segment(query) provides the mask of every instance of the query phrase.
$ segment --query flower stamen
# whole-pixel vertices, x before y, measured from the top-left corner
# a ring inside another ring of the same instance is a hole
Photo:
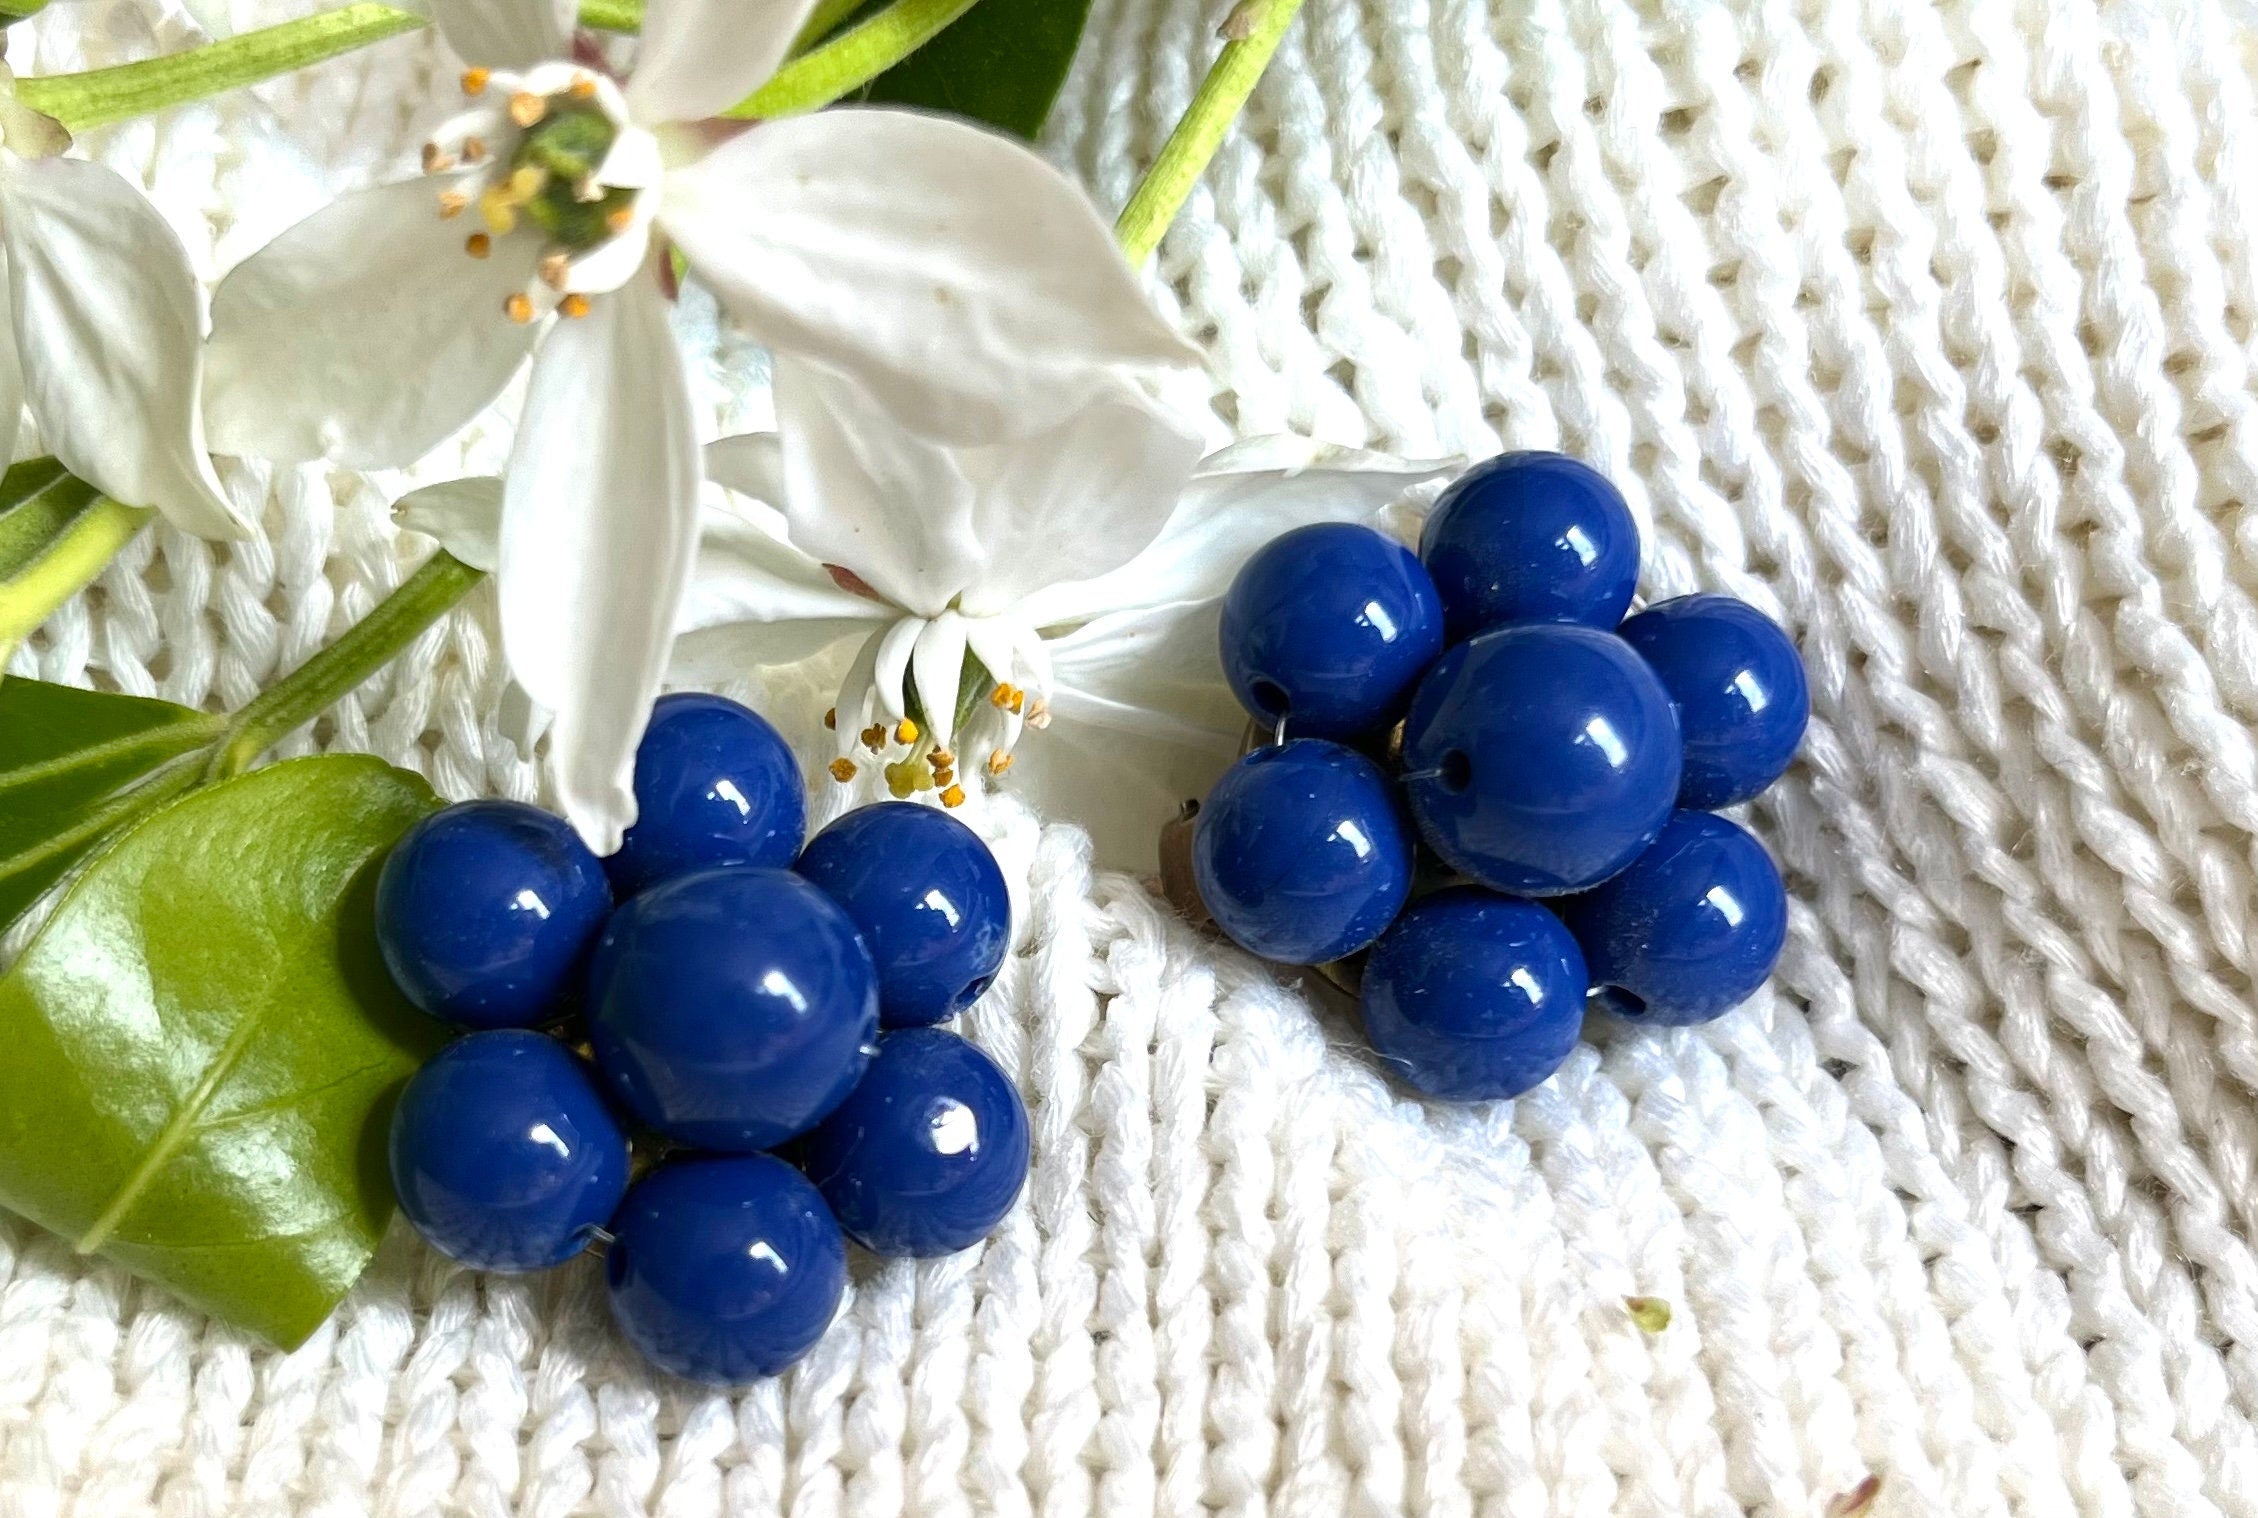
[[[591,75],[583,73],[575,76],[568,87],[568,93],[572,98],[585,101],[594,97],[597,92],[596,80]]]
[[[521,129],[528,129],[536,125],[548,114],[548,103],[545,97],[526,91],[519,91],[512,95],[508,103],[508,113],[512,121]]]
[[[477,232],[469,235],[465,244],[465,251],[471,258],[482,259],[488,257],[491,251],[491,237],[486,232]]]
[[[537,266],[538,277],[553,290],[563,291],[570,271],[570,257],[562,252],[554,252],[543,255]]]
[[[504,312],[512,322],[523,325],[531,322],[535,314],[533,304],[529,296],[521,291],[508,296],[504,303]]]
[[[483,66],[474,66],[464,70],[460,80],[462,92],[467,96],[475,98],[484,92],[490,82],[492,73],[491,69]]]
[[[905,717],[897,724],[894,734],[895,740],[903,745],[913,744],[918,741],[920,730],[915,721]]]
[[[480,214],[490,232],[498,236],[510,234],[517,225],[516,209],[504,187],[490,187],[479,196]]]
[[[858,768],[852,759],[841,757],[832,761],[828,768],[835,781],[842,784],[852,782],[858,773]]]
[[[591,309],[589,300],[586,295],[575,292],[565,296],[559,307],[564,318],[577,320],[586,317]]]
[[[987,773],[992,777],[999,777],[1008,771],[1015,761],[1015,756],[1011,751],[999,749],[991,753],[986,762]]]
[[[953,809],[961,806],[965,803],[966,795],[961,785],[950,784],[940,793],[940,799],[945,807]]]
[[[824,713],[823,724],[826,729],[836,731],[838,724],[838,713],[836,707],[832,707]]]
[[[628,207],[620,207],[606,214],[605,223],[608,230],[615,234],[624,233],[633,223],[633,210]]]
[[[475,164],[483,161],[487,155],[487,147],[483,139],[475,136],[469,136],[464,140],[461,151],[462,161],[467,164]]]
[[[455,160],[444,153],[436,142],[426,142],[421,149],[421,161],[423,172],[431,174],[455,168]]]

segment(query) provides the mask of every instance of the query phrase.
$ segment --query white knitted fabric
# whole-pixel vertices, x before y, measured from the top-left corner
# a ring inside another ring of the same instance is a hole
[[[2258,36],[2248,4],[2002,0],[1314,0],[1160,254],[1155,294],[1212,353],[1220,424],[1419,452],[1560,446],[1609,471],[1648,528],[1645,595],[1722,588],[1778,613],[1806,651],[1816,709],[1803,763],[1751,815],[1790,882],[1792,933],[1774,987],[1734,1015],[1690,1033],[1594,1025],[1559,1077],[1517,1103],[1454,1109],[1408,1100],[1360,1054],[1352,1009],[1191,934],[1133,880],[1093,874],[1078,830],[999,803],[981,815],[1018,892],[1019,952],[967,1028],[1019,1079],[1034,1117],[1034,1173],[1024,1201],[986,1248],[924,1266],[860,1264],[841,1320],[799,1371],[731,1397],[655,1377],[610,1332],[594,1267],[512,1280],[454,1269],[401,1230],[333,1322],[295,1355],[272,1354],[26,1224],[0,1221],[0,1518],[314,1514],[1353,1515],[1820,1515],[1874,1474],[1873,1513],[1968,1518],[2258,1513],[2257,753],[2246,725],[2258,712]],[[384,505],[405,483],[309,471],[272,480],[264,540],[227,550],[152,532],[17,658],[17,672],[233,706],[355,619],[425,550],[392,532]],[[100,134],[93,150],[146,182],[211,272],[339,188],[399,167],[449,63],[421,36],[237,99]],[[493,608],[484,594],[291,748],[362,748],[423,770],[445,793],[535,795],[535,775],[500,734]],[[1049,146],[1113,206],[1192,93],[1229,0],[1100,0]],[[186,45],[192,24],[155,0],[72,0],[15,35],[12,64],[39,73]],[[685,306],[715,424],[759,413],[758,356]],[[493,467],[508,431],[496,420],[420,475]],[[1670,1327],[1645,1334],[1623,1306],[1633,1293],[1670,1303]],[[813,734],[812,703],[772,698],[789,731]]]

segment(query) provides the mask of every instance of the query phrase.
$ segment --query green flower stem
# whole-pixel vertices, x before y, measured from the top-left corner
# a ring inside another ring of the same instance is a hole
[[[1248,21],[1243,33],[1225,45],[1193,100],[1115,223],[1117,240],[1133,267],[1150,256],[1212,159],[1223,138],[1265,70],[1302,0],[1242,0],[1232,21]]]
[[[820,42],[862,6],[862,0],[817,0],[794,43],[790,52],[796,56]]]
[[[812,112],[834,102],[893,67],[968,11],[977,0],[896,0],[884,10],[786,64],[758,92],[723,114],[736,118],[770,119]]]
[[[18,79],[16,100],[57,120],[74,133],[211,97],[327,60],[426,25],[425,17],[383,3],[357,3],[158,58],[89,71]],[[588,0],[580,14],[585,25],[603,30],[634,31],[642,24],[643,0]]]
[[[365,682],[486,577],[483,573],[440,551],[344,635],[242,709],[233,720],[229,737],[215,750],[205,778],[222,779],[244,772],[264,751]]]
[[[92,581],[154,513],[146,508],[130,507],[102,497],[91,505],[30,565],[0,588],[0,664],[4,664],[18,643],[40,625],[62,603]]]
[[[84,72],[18,79],[15,92],[19,103],[53,117],[74,133],[212,96],[332,58],[424,25],[424,18],[385,4],[360,3],[247,33],[220,42],[153,59]]]

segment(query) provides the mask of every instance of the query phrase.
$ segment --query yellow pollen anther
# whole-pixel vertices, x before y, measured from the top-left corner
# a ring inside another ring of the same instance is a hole
[[[473,136],[465,139],[461,149],[464,163],[473,164],[483,161],[487,153],[487,147],[482,138]]]
[[[460,190],[450,189],[440,193],[438,198],[440,217],[444,219],[450,219],[460,214],[469,203],[469,196]]]
[[[523,292],[512,293],[504,302],[504,312],[513,323],[526,324],[532,321],[535,315],[532,300]]]
[[[933,767],[933,776],[935,784],[944,786],[950,784],[955,778],[955,772],[952,766],[941,765]]]
[[[963,805],[966,799],[965,793],[960,785],[950,784],[941,792],[940,799],[945,807],[954,808]]]
[[[1000,776],[1010,769],[1015,761],[1015,755],[1007,751],[999,750],[991,753],[986,763],[986,769],[991,776]]]
[[[624,233],[633,222],[633,211],[627,207],[622,207],[607,213],[605,220],[606,228],[615,234]]]
[[[546,171],[535,165],[523,165],[513,171],[508,181],[508,196],[516,204],[524,204],[533,200],[543,188],[547,179]]]
[[[1048,727],[1050,720],[1050,711],[1045,701],[1038,699],[1030,704],[1025,713],[1026,725],[1039,731]]]
[[[952,752],[942,748],[937,747],[930,753],[930,762],[935,769],[954,768],[955,758]]]
[[[512,121],[521,129],[530,128],[540,122],[547,114],[547,102],[543,97],[526,91],[519,91],[511,96],[508,105],[508,113]]]
[[[896,727],[894,733],[895,741],[905,745],[916,743],[921,733],[917,723],[905,717]]]
[[[860,737],[863,745],[875,751],[882,749],[886,744],[887,730],[883,724],[875,724],[861,731]]]
[[[491,237],[484,232],[472,233],[466,240],[465,247],[466,253],[473,258],[482,259],[488,257],[491,251]]]
[[[517,222],[517,211],[502,188],[488,188],[479,198],[480,214],[488,230],[495,235],[506,235],[515,229]]]
[[[537,266],[538,277],[552,289],[562,291],[570,270],[570,256],[560,251],[543,255]]]
[[[1020,694],[1016,688],[1008,683],[998,683],[990,694],[991,705],[1000,710],[1014,709],[1016,703],[1020,698]]]
[[[842,757],[834,760],[829,766],[829,771],[835,780],[841,783],[851,782],[859,771],[852,760]]]
[[[580,319],[588,315],[590,308],[590,302],[584,294],[575,292],[567,295],[560,304],[560,310],[566,319]]]
[[[474,97],[482,93],[486,88],[491,78],[491,69],[480,66],[466,69],[461,76],[461,88],[466,95]]]
[[[826,710],[823,720],[823,724],[826,729],[835,731],[838,724],[838,710],[834,707]]]
[[[428,142],[422,147],[421,160],[423,171],[428,174],[450,169],[455,166],[454,160],[444,153],[435,142]]]
[[[597,91],[597,84],[592,76],[585,74],[575,75],[568,88],[568,92],[573,98],[583,100],[593,98]]]

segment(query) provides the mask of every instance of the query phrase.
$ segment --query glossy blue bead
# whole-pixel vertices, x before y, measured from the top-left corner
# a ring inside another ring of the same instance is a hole
[[[1713,810],[1754,798],[1777,780],[1792,761],[1809,719],[1808,687],[1801,657],[1783,630],[1762,612],[1734,597],[1698,593],[1658,603],[1624,622],[1619,632],[1653,667],[1676,705],[1685,749],[1678,805]]]
[[[1363,755],[1322,739],[1296,739],[1243,757],[1217,782],[1199,813],[1194,832],[1194,870],[1200,896],[1220,929],[1247,951],[1278,963],[1313,964],[1339,959],[1368,945],[1392,922],[1407,897],[1413,869],[1412,838],[1395,788],[1378,767]]]
[[[1420,686],[1406,721],[1403,749],[1406,788],[1421,832],[1446,863],[1484,885],[1511,895],[1548,896],[1588,888],[1629,864],[1666,821],[1680,782],[1681,743],[1675,715],[1658,678],[1628,645],[1612,634],[1566,624],[1526,624],[1489,632],[1448,651]]]
[[[690,1147],[731,1151],[764,1150],[810,1128],[841,1101],[862,1074],[877,1033],[876,979],[869,954],[846,913],[810,883],[786,871],[741,866],[677,877],[630,900],[614,914],[591,965],[587,1034],[599,1068],[616,1097],[644,1123]]]
[[[1246,562],[1227,591],[1220,612],[1220,648],[1225,675],[1242,705],[1265,724],[1284,716],[1293,736],[1351,738],[1396,721],[1414,683],[1442,649],[1442,610],[1433,585],[1416,557],[1390,537],[1361,524],[1321,523],[1298,528],[1274,539]]]
[[[893,1257],[924,1257],[957,1252],[983,1240],[1009,1210],[1022,1189],[1029,1166],[1029,1124],[1020,1096],[1002,1070],[979,1048],[945,1029],[915,1028],[886,1034],[861,1084],[808,1138],[800,1160],[848,1236],[877,1254]]]
[[[979,999],[1004,961],[1010,938],[1010,903],[1003,875],[987,845],[967,826],[943,810],[908,802],[888,802],[849,811],[811,839],[795,868],[847,911],[869,948],[877,971],[882,1025],[890,1028],[928,1025],[945,1020]]]
[[[1675,812],[1655,842],[1629,869],[1591,892],[1562,904],[1562,915],[1583,950],[1592,981],[1609,1010],[1640,1021],[1676,1025],[1710,1021],[1750,997],[1768,977],[1785,941],[1786,899],[1779,873],[1760,842],[1731,820],[1702,811]]]
[[[1450,639],[1459,641],[1494,627],[1525,622],[1564,622],[1611,629],[1620,621],[1634,593],[1641,552],[1636,524],[1619,491],[1601,474],[1575,459],[1551,452],[1515,452],[1494,457],[1468,470],[1438,498],[1422,532],[1420,554],[1445,607]]]
[[[1415,901],[1380,939],[1366,962],[1360,995],[1370,1044],[1407,1082],[1429,1095],[1451,1101],[1478,1101],[1514,1097],[1542,1083],[1559,1067],[1578,1040],[1588,989],[1584,959],[1574,939],[1558,918],[1541,906],[1474,887],[1455,887]]]
[[[815,1347],[837,1312],[847,1281],[844,1237],[816,1189],[792,1167],[769,1155],[672,1157],[635,1184],[616,1216],[605,1268],[612,1312],[623,1333],[650,1361],[672,1374],[711,1384],[739,1384],[779,1374]]]
[[[430,1015],[468,1027],[535,1026],[569,1011],[590,949],[612,906],[604,869],[563,820],[536,808],[498,799],[454,805],[421,820],[402,837],[385,862],[377,885],[376,920],[379,945],[392,977],[408,1000]]]
[[[680,693],[658,699],[637,752],[633,785],[638,812],[618,851],[603,862],[621,899],[674,875],[735,863],[788,868],[801,848],[806,826],[806,786],[790,746],[765,719],[738,703],[710,694]]]
[[[474,1268],[529,1272],[557,1265],[583,1250],[594,1229],[606,1227],[628,1186],[629,1144],[585,1063],[555,1038],[527,1030],[499,1029],[470,1034],[440,1049],[408,1082],[394,1110],[389,1137],[390,1169],[399,1206],[412,1225],[441,1252]]]

